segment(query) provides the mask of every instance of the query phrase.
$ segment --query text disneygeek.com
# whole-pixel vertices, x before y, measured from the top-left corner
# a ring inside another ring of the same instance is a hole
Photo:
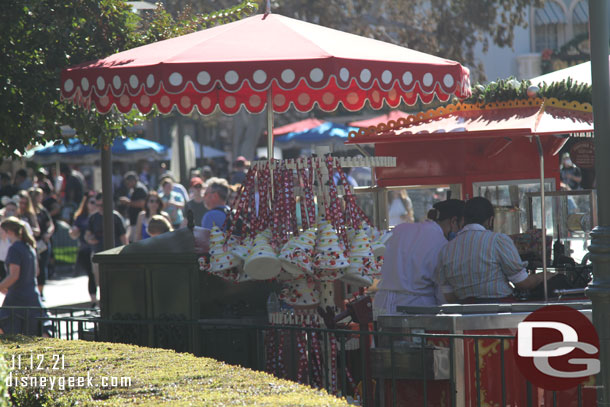
[[[7,387],[21,387],[44,388],[62,390],[87,387],[108,388],[130,387],[132,383],[131,377],[107,376],[93,376],[88,372],[83,376],[62,376],[60,371],[65,370],[65,359],[63,354],[40,354],[29,353],[13,355],[9,359],[5,358],[6,364],[10,371],[5,380]],[[52,375],[44,375],[44,372],[55,373]]]
[[[84,376],[19,376],[10,372],[5,381],[8,387],[21,387],[44,388],[63,390],[76,388],[93,387],[106,388],[131,387],[131,377],[126,377],[106,376],[92,377],[89,372]]]

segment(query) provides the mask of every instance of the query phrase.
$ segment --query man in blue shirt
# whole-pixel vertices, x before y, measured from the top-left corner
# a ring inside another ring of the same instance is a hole
[[[226,204],[229,192],[228,184],[226,180],[221,178],[210,178],[206,183],[206,188],[203,198],[204,204],[208,210],[203,217],[201,225],[204,230],[203,235],[204,241],[203,245],[206,252],[209,250],[209,239],[211,230],[215,225],[224,231],[224,228],[226,217],[230,210],[230,209]]]

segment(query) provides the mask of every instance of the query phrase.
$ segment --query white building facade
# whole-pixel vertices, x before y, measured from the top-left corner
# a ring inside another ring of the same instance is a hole
[[[588,2],[584,0],[546,0],[542,8],[529,8],[527,17],[529,24],[527,28],[515,27],[513,48],[501,48],[491,44],[487,53],[483,54],[482,49],[477,49],[475,54],[478,60],[482,61],[487,81],[513,76],[520,80],[532,78],[541,74],[543,58],[549,58],[551,51],[555,51],[579,35],[585,35],[588,31]]]

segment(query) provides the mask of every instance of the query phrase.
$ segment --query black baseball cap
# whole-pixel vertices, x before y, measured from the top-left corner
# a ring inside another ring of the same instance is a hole
[[[437,212],[436,216],[430,219],[440,221],[454,217],[459,217],[460,219],[463,215],[465,205],[465,201],[454,199],[447,199],[447,200],[435,203],[433,207]]]

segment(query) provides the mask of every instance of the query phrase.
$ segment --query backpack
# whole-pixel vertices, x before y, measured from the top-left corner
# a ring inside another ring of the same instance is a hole
[[[232,221],[235,214],[235,211],[226,206],[222,207],[216,207],[211,210],[217,210],[221,211],[225,213],[226,219],[225,223],[226,227],[225,231],[230,229],[232,226]],[[242,236],[243,224],[243,219],[238,219],[236,223],[235,228],[233,234],[240,237]]]

